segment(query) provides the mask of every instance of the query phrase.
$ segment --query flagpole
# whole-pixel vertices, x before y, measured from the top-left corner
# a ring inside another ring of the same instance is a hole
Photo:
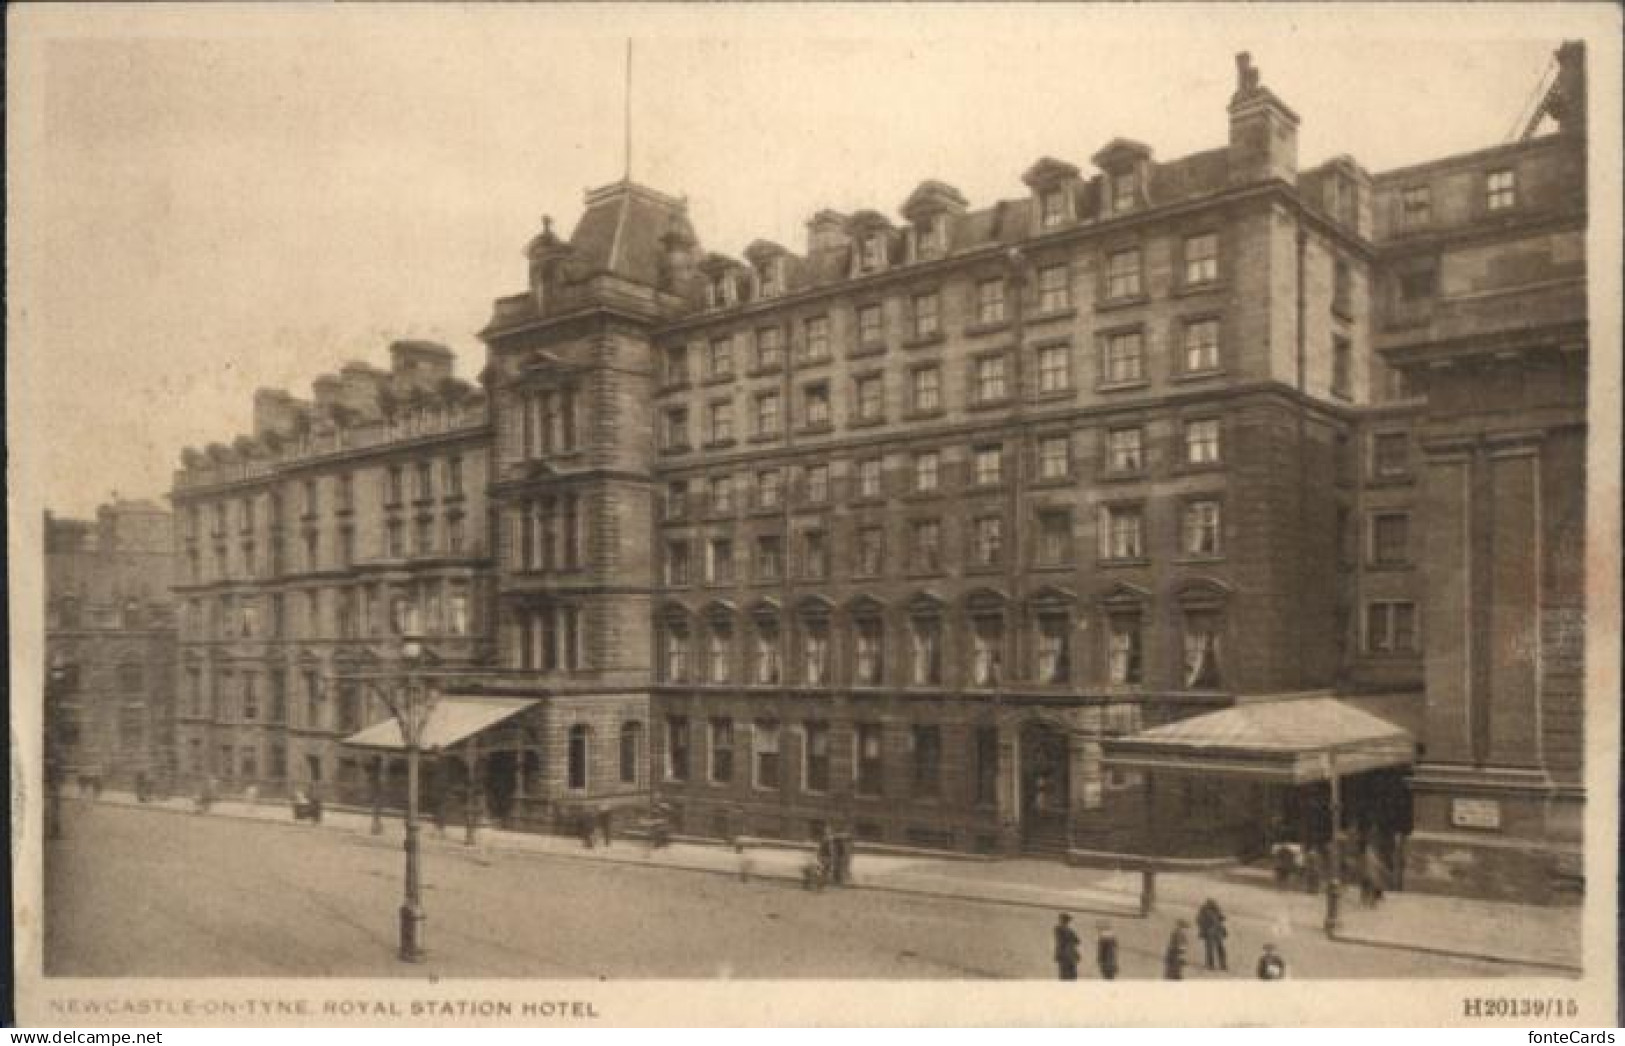
[[[627,38],[626,43],[624,90],[624,142],[623,157],[624,163],[623,180],[630,182],[632,167],[632,107],[631,102],[632,80],[632,38]]]

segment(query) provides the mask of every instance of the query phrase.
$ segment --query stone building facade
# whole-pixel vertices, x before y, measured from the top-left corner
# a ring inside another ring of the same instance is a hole
[[[1585,75],[1582,45],[1566,44],[1557,52],[1558,78],[1545,106],[1557,132],[1384,174],[1375,181],[1377,257],[1384,276],[1377,292],[1375,347],[1424,397],[1413,418],[1411,486],[1415,509],[1426,694],[1425,752],[1412,781],[1417,820],[1411,859],[1413,882],[1528,899],[1572,892],[1579,880],[1583,807],[1583,669],[1587,372]]]
[[[45,516],[46,668],[46,726],[52,733],[52,752],[68,779],[81,776],[128,788],[138,772],[159,777],[174,769],[173,707],[176,636],[170,585],[173,559],[172,516],[161,506],[145,501],[116,500],[100,508],[94,521]]]
[[[384,715],[376,694],[359,678],[388,672],[399,660],[401,634],[418,631],[443,670],[486,662],[490,637],[490,522],[486,501],[489,425],[483,391],[453,376],[450,350],[427,342],[396,342],[387,372],[359,362],[315,381],[313,400],[300,400],[281,390],[260,390],[254,402],[254,432],[233,442],[187,452],[171,493],[177,520],[174,556],[179,645],[175,712],[179,772],[193,784],[211,776],[224,791],[252,788],[271,796],[318,781],[330,798],[365,801],[371,786],[369,759],[337,743]]]

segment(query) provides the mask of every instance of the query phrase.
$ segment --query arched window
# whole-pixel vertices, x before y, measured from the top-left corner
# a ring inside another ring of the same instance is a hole
[[[937,685],[943,682],[943,606],[940,600],[928,595],[922,595],[915,598],[909,606],[910,682],[916,685]]]
[[[1003,596],[988,590],[981,590],[968,596],[966,607],[970,625],[971,657],[971,683],[975,686],[996,686],[1003,680],[1007,625],[1006,618],[1006,602]]]
[[[874,686],[883,683],[885,664],[885,633],[883,609],[879,603],[867,598],[854,601],[849,612],[852,623],[852,681],[858,685]]]
[[[756,607],[753,615],[754,632],[751,651],[752,671],[751,681],[759,685],[773,685],[779,683],[782,677],[781,664],[781,642],[780,625],[777,606],[764,602]]]
[[[1105,682],[1115,686],[1138,686],[1144,682],[1144,628],[1150,596],[1144,590],[1126,585],[1116,585],[1101,598],[1100,603],[1104,618],[1103,640],[1105,645]]]
[[[1229,593],[1228,588],[1218,582],[1205,579],[1196,579],[1181,586],[1175,594],[1181,610],[1182,651],[1181,682],[1186,689],[1210,690],[1223,688],[1226,684],[1222,667],[1222,636],[1225,625],[1225,608]]]
[[[573,790],[583,790],[587,788],[589,766],[588,761],[590,730],[586,725],[578,724],[570,728],[568,736],[568,760],[567,765],[568,787]]]
[[[731,607],[718,601],[705,611],[706,635],[704,677],[707,682],[714,684],[730,683],[732,677],[734,628]]]
[[[808,686],[827,686],[830,680],[830,620],[831,608],[827,602],[819,599],[809,599],[800,604],[798,618],[800,645],[800,682]]]
[[[622,724],[620,731],[619,748],[620,779],[623,784],[636,784],[640,783],[643,745],[643,727],[640,722],[629,721]]]

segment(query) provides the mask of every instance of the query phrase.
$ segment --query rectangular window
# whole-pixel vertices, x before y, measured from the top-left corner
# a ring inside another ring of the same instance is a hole
[[[710,743],[710,757],[709,778],[712,783],[721,784],[731,783],[733,777],[734,755],[734,720],[723,718],[714,718],[709,721]]]
[[[1044,190],[1040,195],[1040,204],[1041,228],[1048,229],[1057,227],[1066,220],[1066,196],[1064,190],[1059,188]]]
[[[855,397],[856,415],[859,421],[881,421],[884,416],[884,385],[883,376],[879,374],[870,374],[855,379]]]
[[[767,327],[756,330],[756,367],[761,370],[775,369],[783,366],[784,360],[782,329],[777,327]]]
[[[971,663],[973,683],[978,686],[995,686],[1002,680],[1002,661],[1005,644],[1005,632],[1003,616],[991,615],[977,618],[971,622]]]
[[[1417,652],[1416,622],[1415,605],[1409,602],[1376,602],[1367,605],[1366,652],[1372,654],[1413,654]]]
[[[755,402],[755,435],[766,437],[776,436],[780,433],[781,419],[781,396],[776,392],[765,392],[757,395]]]
[[[1064,435],[1041,438],[1038,443],[1038,479],[1043,480],[1055,480],[1067,478],[1070,471],[1070,437]]]
[[[1515,206],[1517,193],[1516,172],[1511,169],[1500,169],[1488,173],[1486,180],[1486,202],[1488,210],[1493,211],[1507,210]]]
[[[305,515],[307,518],[317,516],[319,507],[318,490],[318,482],[314,480],[307,480],[304,484]]]
[[[977,727],[974,736],[975,786],[974,801],[979,807],[996,804],[999,763],[999,750],[998,729],[994,727]]]
[[[973,452],[973,470],[974,482],[979,486],[996,486],[1002,482],[1003,445],[988,445],[975,448]]]
[[[854,763],[855,791],[859,796],[876,797],[883,795],[883,750],[881,725],[877,723],[856,723],[854,734]]]
[[[1115,251],[1108,257],[1106,298],[1112,300],[1136,297],[1142,293],[1141,260],[1141,252],[1137,248]]]
[[[942,753],[941,728],[934,724],[918,724],[911,727],[910,738],[911,742],[912,792],[915,797],[934,797],[938,795],[941,787]]]
[[[1108,467],[1110,472],[1120,474],[1138,473],[1144,468],[1143,437],[1143,429],[1139,427],[1110,429],[1107,435]]]
[[[668,484],[666,495],[666,518],[671,519],[682,519],[688,514],[689,485],[687,481],[677,480]]]
[[[386,496],[386,505],[400,505],[403,499],[403,467],[398,465],[391,465],[387,473]]]
[[[732,513],[734,509],[733,486],[731,475],[722,475],[709,478],[707,482],[707,500],[710,513],[717,515],[727,515]]]
[[[690,773],[690,745],[689,722],[687,716],[667,716],[667,727],[666,778],[673,781],[687,781]]]
[[[1143,510],[1137,506],[1109,506],[1104,511],[1103,535],[1104,539],[1103,558],[1107,560],[1133,560],[1143,557]]]
[[[879,499],[882,495],[883,462],[880,458],[863,459],[857,463],[857,474],[856,493],[859,498],[868,499]]]
[[[941,570],[941,521],[933,520],[914,520],[911,525],[911,569],[917,573],[935,573]]]
[[[1210,499],[1188,501],[1184,507],[1182,527],[1183,531],[1183,547],[1186,554],[1192,556],[1218,556],[1221,550],[1221,507],[1219,501]]]
[[[830,730],[828,722],[808,721],[803,726],[803,756],[804,760],[803,777],[805,791],[813,793],[824,793],[830,790]]]
[[[705,570],[707,583],[724,584],[731,583],[733,579],[733,544],[730,538],[712,538],[707,542]]]
[[[940,321],[939,298],[936,291],[915,295],[912,300],[913,331],[914,337],[920,339],[934,337],[940,333]]]
[[[822,579],[827,577],[829,572],[827,536],[823,530],[809,529],[801,533],[801,558],[802,576],[811,579]]]
[[[997,516],[978,517],[974,522],[973,561],[979,567],[993,567],[1002,563],[1003,535],[1002,518]]]
[[[388,557],[392,559],[398,559],[405,556],[403,522],[398,519],[390,519],[386,524],[386,548]]]
[[[803,621],[801,629],[802,657],[802,682],[809,686],[825,686],[829,679],[829,638],[827,622],[822,620]]]
[[[804,386],[803,391],[803,410],[804,424],[810,428],[828,427],[831,423],[829,387],[825,381]]]
[[[913,464],[914,488],[915,493],[934,493],[939,489],[940,469],[940,454],[934,450],[916,453]]]
[[[886,256],[886,234],[877,232],[864,236],[860,244],[860,270],[864,272],[874,272],[883,267]]]
[[[1373,474],[1379,478],[1389,478],[1405,476],[1409,471],[1409,444],[1407,434],[1400,432],[1375,434],[1372,439]]]
[[[1120,214],[1132,210],[1136,205],[1139,193],[1137,175],[1131,171],[1114,174],[1111,178],[1112,208],[1114,214]]]
[[[1183,679],[1185,687],[1196,689],[1216,689],[1222,686],[1219,656],[1219,621],[1217,615],[1210,613],[1187,613],[1184,620],[1183,641]]]
[[[1346,317],[1351,314],[1352,283],[1352,270],[1345,260],[1339,258],[1334,261],[1333,282],[1332,311],[1337,314]]]
[[[687,585],[690,581],[690,558],[689,545],[686,540],[675,540],[667,542],[666,551],[666,582],[670,585]]]
[[[864,526],[856,530],[856,571],[859,576],[875,577],[882,574],[884,565],[883,528],[879,526]]]
[[[822,316],[808,318],[804,322],[804,362],[816,362],[827,360],[830,356],[829,318]]]
[[[885,341],[883,308],[879,303],[861,306],[857,311],[859,345],[865,348],[874,348],[882,346]]]
[[[761,470],[756,476],[756,504],[761,509],[775,508],[783,503],[783,473],[779,468]]]
[[[1220,430],[1220,422],[1216,419],[1201,419],[1186,422],[1184,426],[1184,437],[1185,463],[1189,465],[1212,464],[1221,461]]]
[[[804,495],[806,503],[815,505],[827,503],[830,495],[830,475],[829,466],[825,464],[807,465],[804,472]]]
[[[1049,314],[1063,311],[1071,307],[1071,277],[1069,265],[1061,264],[1042,267],[1038,273],[1038,310],[1040,314]]]
[[[1038,371],[1038,389],[1041,394],[1062,392],[1070,389],[1070,347],[1066,345],[1053,345],[1040,348],[1037,353]]]
[[[1408,561],[1408,545],[1409,515],[1404,513],[1379,513],[1372,516],[1371,561],[1374,566],[1385,567],[1404,566]]]
[[[1003,355],[978,358],[974,364],[974,401],[983,404],[999,402],[1005,398],[1007,393],[1005,359]]]
[[[712,443],[731,442],[734,437],[734,422],[733,403],[729,401],[717,401],[709,404],[709,439]]]
[[[1144,376],[1142,336],[1138,330],[1115,333],[1105,336],[1104,370],[1103,379],[1106,385],[1128,384],[1142,381]]]
[[[977,319],[979,324],[994,324],[1003,322],[1006,316],[1005,295],[1005,281],[1001,279],[981,280],[977,285]]]
[[[941,408],[941,375],[939,367],[932,365],[915,368],[911,374],[911,389],[912,409],[918,412],[934,411]]]
[[[946,244],[946,215],[937,214],[930,217],[918,226],[916,232],[918,253],[923,257],[933,256],[941,253]]]
[[[1183,330],[1183,350],[1182,361],[1184,374],[1214,371],[1219,368],[1219,325],[1216,319],[1200,319],[1187,322]]]
[[[776,720],[758,720],[753,724],[754,786],[761,789],[776,790],[780,787],[780,728]]]
[[[1056,566],[1070,563],[1072,556],[1072,519],[1070,511],[1063,509],[1044,509],[1037,512],[1038,539],[1035,554],[1038,566]]]
[[[756,539],[756,577],[760,580],[767,581],[778,580],[783,575],[783,564],[782,541],[778,535],[761,535]]]
[[[706,658],[706,680],[713,684],[724,684],[731,680],[731,632],[725,624],[713,621],[707,635]]]
[[[664,444],[667,449],[687,449],[689,445],[689,435],[688,428],[689,416],[687,408],[674,408],[668,410],[665,415]]]
[[[1432,219],[1430,186],[1421,185],[1402,188],[1400,204],[1400,225],[1406,229],[1414,229],[1424,227],[1430,224]]]
[[[708,377],[715,379],[731,378],[733,374],[733,343],[731,337],[720,337],[711,340],[709,344],[707,362]]]
[[[1218,239],[1216,234],[1206,233],[1185,238],[1184,244],[1184,281],[1187,286],[1196,286],[1215,282],[1218,277]]]
[[[421,500],[428,500],[433,498],[433,470],[431,462],[424,461],[416,463],[416,499]]]
[[[447,459],[445,464],[447,497],[458,497],[463,495],[463,462],[461,457],[454,456]]]

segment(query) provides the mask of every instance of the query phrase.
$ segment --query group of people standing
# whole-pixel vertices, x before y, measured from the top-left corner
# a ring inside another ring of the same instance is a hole
[[[1203,943],[1205,968],[1211,971],[1228,972],[1226,917],[1216,901],[1209,897],[1199,908],[1196,918],[1196,931]],[[1054,957],[1061,980],[1077,980],[1081,951],[1081,943],[1068,913],[1061,913],[1054,930]],[[1178,920],[1168,939],[1163,955],[1163,976],[1169,980],[1182,980],[1188,960],[1190,922],[1182,918]],[[1115,980],[1119,971],[1120,943],[1108,922],[1098,923],[1095,960],[1102,980]],[[1256,977],[1261,980],[1280,980],[1286,977],[1286,964],[1274,942],[1265,942],[1256,965]]]

